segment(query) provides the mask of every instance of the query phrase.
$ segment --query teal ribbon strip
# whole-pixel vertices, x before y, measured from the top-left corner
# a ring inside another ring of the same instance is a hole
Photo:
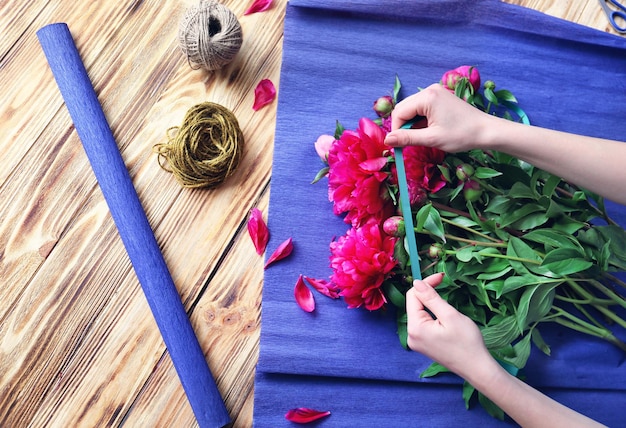
[[[417,244],[414,229],[414,225],[409,196],[404,161],[401,147],[396,147],[394,150],[400,199],[401,210],[404,218],[407,242],[409,253],[409,257],[413,279],[422,279],[417,248]],[[408,122],[401,127],[408,130],[415,122],[414,120]]]
[[[528,117],[524,111],[516,104],[508,101],[502,100],[501,99],[500,103],[507,108],[512,111],[519,116],[520,120],[523,124],[530,125],[530,122]]]

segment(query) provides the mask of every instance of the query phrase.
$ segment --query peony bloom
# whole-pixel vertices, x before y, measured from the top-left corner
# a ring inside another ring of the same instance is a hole
[[[445,159],[446,153],[438,149],[421,146],[408,146],[403,148],[403,155],[405,166],[410,201],[412,206],[421,206],[426,202],[428,193],[435,193],[446,185],[446,181],[439,168]],[[393,181],[397,184],[397,177],[394,164],[393,171]]]
[[[464,78],[467,79],[475,91],[479,90],[481,80],[480,75],[478,69],[472,66],[463,65],[452,70],[448,71],[442,76],[441,82],[444,87],[453,93],[457,84],[460,81]]]
[[[382,307],[386,302],[381,286],[384,280],[388,278],[397,263],[393,256],[395,243],[399,239],[383,233],[378,223],[371,221],[357,228],[351,228],[346,234],[330,244],[331,256],[331,266],[333,273],[330,280],[341,290],[340,294],[351,309],[363,306],[369,310],[376,310]]]
[[[389,175],[382,169],[388,164],[388,157],[391,152],[384,142],[385,133],[379,126],[369,119],[361,118],[357,131],[345,130],[339,140],[335,141],[328,154],[329,176],[329,200],[334,203],[334,213],[338,215],[347,213],[344,220],[354,226],[358,226],[366,222],[372,217],[380,221],[390,216],[394,211],[393,203],[384,184]]]
[[[323,162],[326,163],[328,158],[328,154],[335,140],[333,136],[325,134],[320,135],[314,144],[315,149],[318,155]]]

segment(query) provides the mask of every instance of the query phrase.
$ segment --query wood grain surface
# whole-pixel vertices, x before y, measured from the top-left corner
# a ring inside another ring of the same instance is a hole
[[[0,427],[76,426],[196,426],[196,422],[45,59],[34,32],[52,22],[68,23],[143,205],[236,428],[252,426],[254,372],[258,354],[263,261],[254,250],[245,227],[249,210],[256,206],[266,214],[269,196],[276,102],[253,112],[254,88],[261,79],[270,78],[279,90],[283,21],[287,0],[274,0],[270,11],[243,16],[251,1],[223,0],[239,18],[245,38],[236,60],[220,71],[191,70],[177,45],[178,23],[185,9],[196,2],[189,0],[82,1],[0,0],[0,170]],[[151,146],[164,140],[167,127],[178,125],[190,106],[209,100],[231,109],[237,115],[246,140],[243,159],[235,175],[216,190],[183,190],[171,175],[159,168]],[[506,0],[602,30],[613,32],[596,0]]]

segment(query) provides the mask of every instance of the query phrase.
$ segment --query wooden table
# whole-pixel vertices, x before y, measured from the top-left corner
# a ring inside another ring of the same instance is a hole
[[[0,394],[0,426],[194,426],[196,422],[64,104],[34,33],[48,23],[63,21],[69,25],[205,354],[236,427],[248,427],[252,425],[254,371],[258,353],[263,261],[255,252],[246,230],[247,213],[256,206],[266,214],[269,196],[276,102],[256,112],[252,110],[254,88],[261,79],[270,78],[279,89],[283,21],[287,0],[276,0],[268,12],[242,16],[250,1],[223,1],[238,16],[244,32],[244,44],[234,62],[218,72],[191,70],[177,45],[177,29],[181,14],[195,1],[79,1],[15,0],[0,2],[0,89]],[[181,188],[171,175],[159,168],[152,146],[164,140],[166,128],[179,124],[188,108],[205,100],[222,104],[237,114],[246,140],[244,157],[235,175],[215,190],[189,190]],[[596,0],[506,0],[612,33]]]

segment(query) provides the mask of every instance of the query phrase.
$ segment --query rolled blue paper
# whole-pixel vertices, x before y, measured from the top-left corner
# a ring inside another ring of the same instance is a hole
[[[91,165],[158,327],[199,425],[203,427],[222,427],[229,423],[230,417],[216,385],[196,336],[148,221],[96,94],[67,25],[62,22],[40,28],[37,35]]]

